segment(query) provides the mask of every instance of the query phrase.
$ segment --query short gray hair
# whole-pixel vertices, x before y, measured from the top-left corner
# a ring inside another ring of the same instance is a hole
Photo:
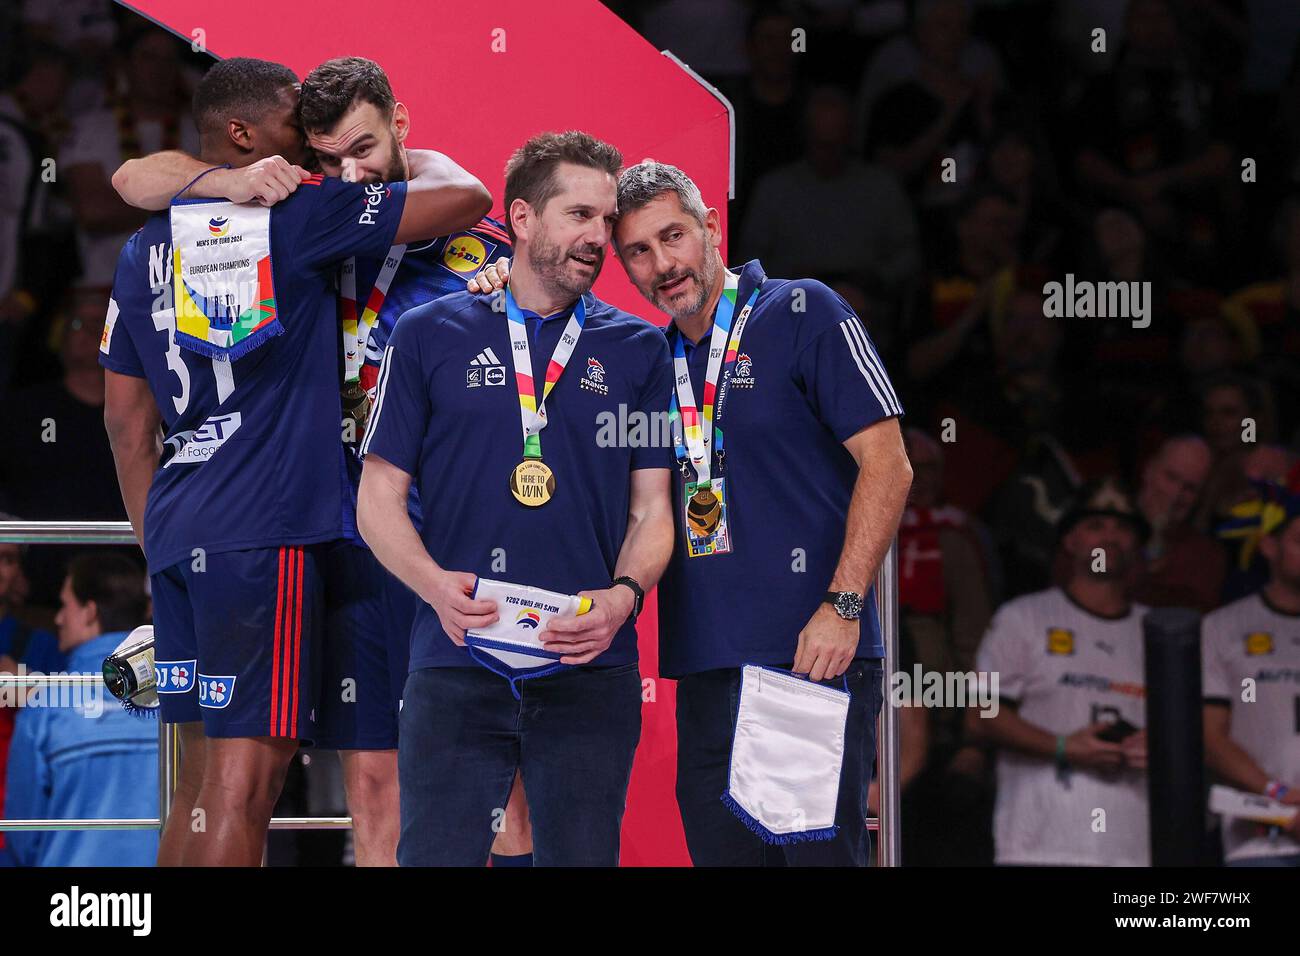
[[[625,169],[620,175],[617,185],[617,204],[620,217],[641,208],[661,195],[671,191],[677,196],[683,210],[690,214],[701,226],[705,222],[707,210],[698,187],[682,170],[672,165],[648,159]]]

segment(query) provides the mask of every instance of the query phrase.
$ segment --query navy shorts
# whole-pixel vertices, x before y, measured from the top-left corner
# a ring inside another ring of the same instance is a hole
[[[322,660],[322,680],[318,697],[315,746],[330,749],[381,750],[397,748],[398,716],[409,659],[410,633],[418,599],[402,582],[388,572],[368,549],[344,540],[331,543],[324,552],[325,613],[325,648]]]
[[[324,619],[320,564],[322,545],[307,545],[217,553],[177,564],[151,576],[155,642],[155,667],[162,720],[176,723],[202,721],[207,737],[272,737],[309,740],[314,736],[313,712],[319,679],[319,650]]]

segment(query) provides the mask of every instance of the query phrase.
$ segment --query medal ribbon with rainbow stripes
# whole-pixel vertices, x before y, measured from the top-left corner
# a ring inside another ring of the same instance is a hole
[[[721,420],[722,401],[725,397],[725,376],[721,395],[718,388],[720,375],[729,374],[737,359],[741,337],[761,287],[756,286],[739,315],[735,314],[739,277],[728,270],[724,275],[724,288],[715,313],[703,394],[703,426],[692,388],[683,337],[679,330],[674,329],[674,363],[676,386],[671,397],[669,414],[676,458],[686,479],[686,526],[699,537],[707,537],[717,531],[721,521],[721,501],[714,489],[714,455],[721,471],[723,451]],[[689,481],[691,468],[695,471],[696,481]]]
[[[545,402],[569,361],[581,334],[585,320],[585,306],[581,296],[576,302],[566,326],[548,363],[540,403],[536,395],[526,321],[509,289],[505,289],[505,296],[512,357],[519,398],[522,430],[524,439],[523,460],[512,472],[510,484],[512,493],[520,503],[529,506],[540,506],[549,501],[555,490],[554,474],[542,460],[539,432],[547,425]]]
[[[359,317],[356,283],[356,257],[349,257],[344,263],[340,276],[340,296],[342,300],[342,318],[345,358],[345,383],[358,383],[370,332],[375,326],[390,286],[400,266],[407,247],[403,244],[392,246],[386,256],[371,290],[366,306]]]

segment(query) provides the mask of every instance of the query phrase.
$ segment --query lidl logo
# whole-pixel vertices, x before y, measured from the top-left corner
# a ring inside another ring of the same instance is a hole
[[[468,276],[476,273],[486,265],[488,258],[496,246],[487,244],[477,236],[467,233],[461,233],[449,238],[443,251],[442,264],[453,272],[462,275]]]
[[[1074,635],[1072,631],[1064,628],[1049,628],[1047,634],[1047,650],[1049,654],[1064,655],[1072,655],[1074,651]]]
[[[209,220],[209,231],[212,236],[217,237],[223,237],[229,233],[229,219],[224,217],[219,218],[214,218]]]
[[[1246,654],[1250,656],[1264,655],[1273,653],[1274,647],[1271,633],[1265,632],[1252,632],[1246,636],[1245,645]]]
[[[524,609],[519,612],[516,618],[516,625],[521,628],[530,629],[535,629],[539,627],[541,620],[540,614],[536,610],[530,609]]]

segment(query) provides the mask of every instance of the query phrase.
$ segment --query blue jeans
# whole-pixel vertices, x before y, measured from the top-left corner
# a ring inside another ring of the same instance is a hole
[[[771,846],[754,834],[720,800],[728,785],[730,759],[741,684],[740,669],[713,670],[686,676],[678,682],[676,715],[678,744],[677,797],[690,856],[695,866],[868,866],[870,843],[865,825],[867,794],[876,752],[876,723],[883,701],[883,665],[879,659],[854,660],[843,677],[822,683],[843,690],[846,680],[851,697],[845,732],[845,747],[836,814],[837,835],[833,840]]]
[[[425,668],[408,675],[400,717],[399,752],[401,831],[397,855],[401,866],[485,866],[517,771],[522,773],[532,827],[535,866],[615,866],[619,861],[619,836],[633,760],[641,729],[641,681],[636,663],[606,668],[580,667],[519,682],[521,699],[515,699],[506,680],[484,668]]]

